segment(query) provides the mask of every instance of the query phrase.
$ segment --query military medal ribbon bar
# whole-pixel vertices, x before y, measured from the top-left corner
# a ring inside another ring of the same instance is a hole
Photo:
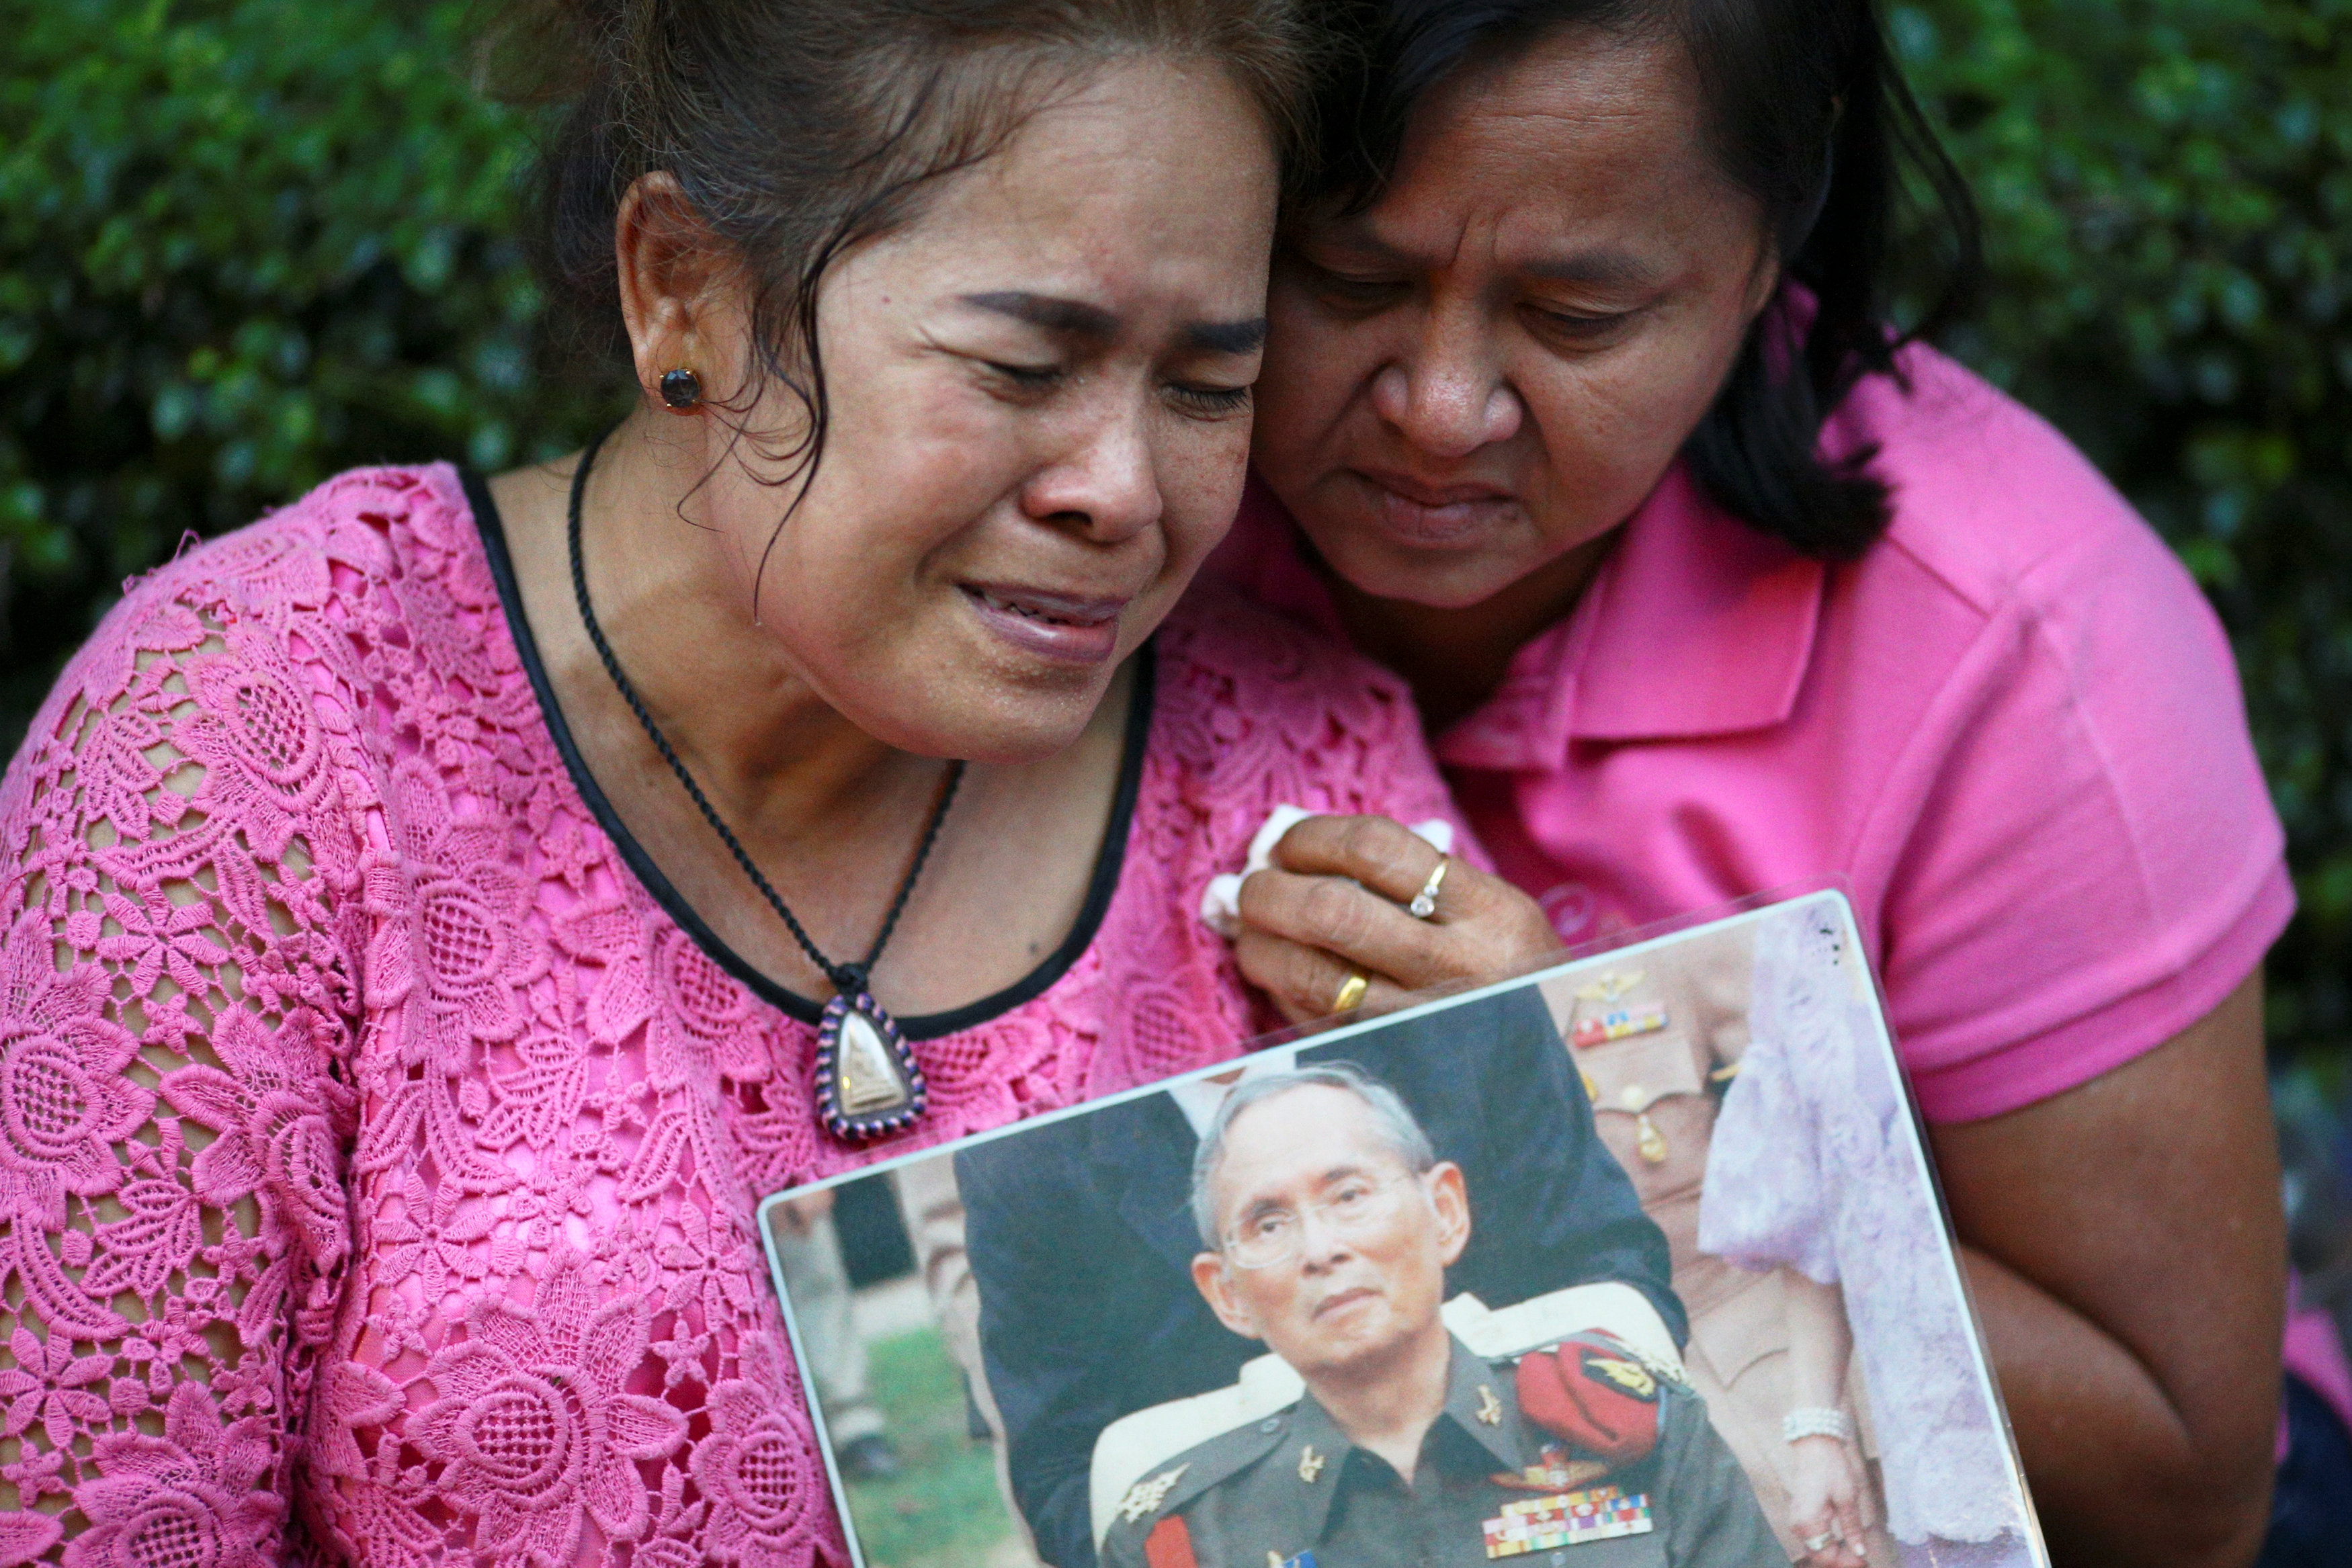
[[[1536,1552],[1650,1532],[1654,1527],[1646,1493],[1628,1495],[1613,1486],[1532,1499],[1503,1505],[1500,1517],[1482,1521],[1488,1560],[1496,1560]]]

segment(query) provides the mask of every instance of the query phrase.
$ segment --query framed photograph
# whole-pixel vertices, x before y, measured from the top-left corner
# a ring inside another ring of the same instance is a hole
[[[865,1568],[1348,1568],[1468,1564],[2029,1568],[2047,1563],[1918,1125],[1845,898],[1831,890],[1761,904],[1572,956],[1537,974],[1268,1045],[1222,1065],[768,1197],[759,1220],[854,1560]]]

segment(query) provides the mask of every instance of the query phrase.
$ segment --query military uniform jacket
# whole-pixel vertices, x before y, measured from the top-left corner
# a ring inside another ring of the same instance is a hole
[[[1381,1458],[1353,1446],[1310,1394],[1282,1413],[1192,1448],[1137,1483],[1114,1516],[1099,1553],[1105,1568],[1459,1568],[1503,1561],[1559,1568],[1783,1568],[1789,1561],[1775,1541],[1741,1469],[1709,1425],[1703,1402],[1683,1387],[1660,1381],[1660,1440],[1648,1458],[1596,1479],[1568,1469],[1570,1458],[1522,1418],[1515,1395],[1515,1358],[1484,1361],[1454,1341],[1445,1407],[1426,1437],[1410,1486]]]

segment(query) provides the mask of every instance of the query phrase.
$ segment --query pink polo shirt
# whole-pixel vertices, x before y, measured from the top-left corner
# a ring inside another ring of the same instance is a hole
[[[1992,1116],[2075,1086],[2161,1043],[2213,1009],[2258,963],[2294,910],[2281,831],[2250,743],[2232,657],[2213,613],[2176,558],[2080,454],[2044,422],[1942,355],[1916,347],[1902,356],[1913,392],[1874,376],[1849,395],[1823,437],[1833,452],[1873,443],[1896,500],[1892,528],[1857,563],[1824,566],[1714,507],[1677,465],[1633,518],[1572,614],[1520,650],[1495,697],[1438,737],[1435,750],[1466,814],[1508,878],[1540,900],[1570,943],[1773,889],[1835,875],[1853,897],[1925,1114],[1949,1122]],[[1332,605],[1279,504],[1255,485],[1214,567],[1278,608],[1337,632]]]

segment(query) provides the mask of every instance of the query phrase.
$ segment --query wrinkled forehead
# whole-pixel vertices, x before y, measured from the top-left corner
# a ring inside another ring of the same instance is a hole
[[[1652,161],[1686,150],[1705,152],[1704,100],[1698,78],[1685,47],[1673,36],[1644,37],[1572,27],[1553,31],[1517,51],[1465,64],[1434,84],[1412,104],[1391,177],[1408,179],[1426,161],[1463,157],[1524,157],[1586,146],[1622,159]]]
[[[1309,1196],[1335,1176],[1352,1171],[1381,1176],[1404,1173],[1404,1164],[1391,1145],[1372,1106],[1359,1094],[1332,1085],[1308,1084],[1278,1092],[1247,1106],[1227,1124],[1223,1144],[1209,1178],[1217,1213],[1228,1219],[1247,1204]]]
[[[930,190],[917,219],[877,241],[871,251],[951,295],[1018,289],[1089,301],[1119,318],[1170,312],[1245,318],[1259,312],[1279,178],[1274,149],[1263,120],[1240,88],[1220,70],[1179,60],[1149,57],[1092,72],[1077,87],[1034,110],[992,156]]]
[[[1680,46],[1572,33],[1542,42],[1507,63],[1465,68],[1418,101],[1390,179],[1365,213],[1302,223],[1301,232],[1323,243],[1392,251],[1408,266],[1427,268],[1475,260],[1516,270],[1604,240],[1638,241],[1661,222],[1737,197],[1707,146],[1698,91]]]

